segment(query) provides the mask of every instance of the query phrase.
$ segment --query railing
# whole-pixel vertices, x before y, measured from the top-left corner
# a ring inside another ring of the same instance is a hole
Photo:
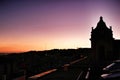
[[[59,69],[52,69],[47,71],[46,71],[39,74],[33,75],[35,76],[28,77],[28,80],[35,80],[41,77],[49,74],[54,72],[58,70]],[[84,57],[80,59],[78,59],[67,64],[65,64],[62,66],[61,66],[65,72],[66,71],[67,71],[69,66],[70,66],[85,59],[88,57]],[[81,72],[78,78],[78,80],[79,80],[79,78],[82,74],[84,72]]]

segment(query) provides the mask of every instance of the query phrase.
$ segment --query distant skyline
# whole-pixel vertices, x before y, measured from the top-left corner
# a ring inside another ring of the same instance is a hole
[[[120,0],[3,0],[1,1],[0,2],[0,47],[0,52],[20,52],[34,50],[39,51],[39,50],[60,49],[78,48],[82,48],[91,47],[90,39],[91,33],[91,28],[93,27],[95,28],[99,20],[99,16],[103,16],[103,19],[106,23],[107,27],[112,26],[113,33],[113,37],[116,39],[120,39]]]

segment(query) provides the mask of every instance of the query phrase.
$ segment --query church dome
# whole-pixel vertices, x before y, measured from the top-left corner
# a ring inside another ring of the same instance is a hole
[[[96,28],[94,30],[93,28],[91,34],[92,32],[91,37],[91,38],[98,39],[110,39],[111,38],[112,40],[112,35],[113,37],[111,27],[109,28],[107,27],[105,22],[103,21],[103,17],[101,15],[99,22],[97,24]]]
[[[101,15],[99,22],[98,21],[96,29],[106,29],[107,28],[108,29],[105,22],[103,21],[103,17]]]

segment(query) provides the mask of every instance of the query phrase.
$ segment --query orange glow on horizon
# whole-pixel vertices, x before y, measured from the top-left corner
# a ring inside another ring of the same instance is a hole
[[[15,42],[17,43],[14,42],[14,44],[8,44],[2,43],[2,45],[0,47],[0,52],[8,52],[6,53],[15,52],[23,52],[33,50],[39,51],[43,50],[58,49],[66,49],[73,48],[74,49],[82,47],[80,46],[84,47],[88,47],[90,46],[87,46],[91,44],[85,42],[89,42],[89,40],[87,41],[86,39],[86,41],[79,38],[74,38],[76,37],[72,38],[68,37],[64,38],[59,38],[61,37],[57,38],[52,38],[54,39],[49,38],[47,40],[49,39],[49,43],[48,41],[44,40],[39,41],[41,40],[40,39],[36,40],[33,39],[32,41],[30,40],[29,39],[26,44],[26,41],[23,41],[20,43]]]

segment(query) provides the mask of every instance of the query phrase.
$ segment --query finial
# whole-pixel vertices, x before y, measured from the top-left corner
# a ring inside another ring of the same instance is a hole
[[[112,26],[110,26],[111,31],[112,30]]]
[[[100,16],[100,20],[103,20],[103,18],[104,17]]]

